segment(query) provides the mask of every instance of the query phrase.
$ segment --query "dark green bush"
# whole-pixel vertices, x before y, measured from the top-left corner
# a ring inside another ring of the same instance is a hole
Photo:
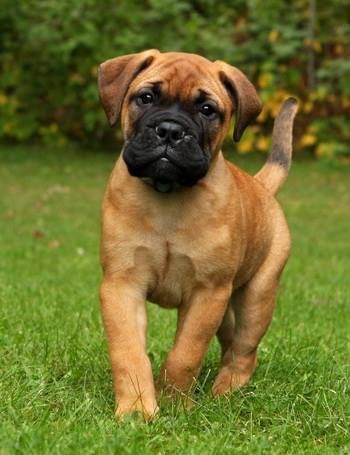
[[[116,133],[108,128],[98,100],[96,77],[98,64],[108,58],[153,47],[163,50],[179,50],[199,53],[211,59],[222,59],[243,69],[256,84],[266,105],[258,126],[245,136],[239,148],[243,152],[255,148],[264,151],[268,148],[271,121],[282,99],[289,93],[297,95],[302,103],[297,129],[299,148],[311,149],[321,156],[323,139],[339,145],[331,148],[337,155],[340,148],[343,156],[349,132],[344,117],[348,113],[350,105],[350,66],[349,62],[350,14],[347,0],[340,0],[319,4],[312,16],[315,20],[314,31],[311,25],[309,7],[313,0],[282,1],[236,0],[220,2],[209,0],[120,0],[0,0],[0,138],[21,141],[39,139],[48,142],[63,143],[68,139],[91,143],[111,143]],[[327,129],[327,120],[331,114],[338,128]]]

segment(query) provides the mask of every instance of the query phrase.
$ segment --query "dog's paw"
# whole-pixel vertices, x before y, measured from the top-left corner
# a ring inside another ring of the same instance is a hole
[[[244,386],[249,382],[250,378],[250,374],[244,374],[235,372],[233,368],[227,367],[223,367],[218,374],[214,382],[212,389],[212,394],[215,396],[227,395]]]
[[[119,403],[115,413],[115,416],[118,421],[123,420],[127,417],[134,415],[138,417],[142,417],[146,421],[150,421],[156,418],[159,412],[159,408],[156,402],[148,404],[142,403],[138,400],[137,402],[129,403],[131,402],[126,403],[120,402]]]

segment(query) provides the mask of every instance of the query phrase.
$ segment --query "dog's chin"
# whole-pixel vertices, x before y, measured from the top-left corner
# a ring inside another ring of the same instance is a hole
[[[156,191],[163,193],[169,193],[180,187],[180,174],[179,169],[166,158],[163,157],[145,166],[141,172],[139,176],[143,181],[145,183],[152,186]]]
[[[176,182],[167,180],[165,179],[155,178],[145,177],[141,179],[144,183],[154,188],[154,190],[160,193],[169,193],[173,192],[182,188],[182,186]]]

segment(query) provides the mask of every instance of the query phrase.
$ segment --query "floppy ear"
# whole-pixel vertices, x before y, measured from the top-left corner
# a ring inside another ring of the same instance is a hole
[[[132,81],[138,74],[149,66],[160,51],[153,49],[147,51],[118,57],[107,60],[100,65],[98,73],[98,83],[100,98],[102,104],[108,120],[111,126],[115,125],[119,117],[122,105],[129,86]]]
[[[221,81],[232,98],[233,98],[236,110],[236,119],[233,137],[236,142],[238,142],[247,126],[252,121],[258,116],[262,109],[262,104],[258,95],[253,85],[242,72],[233,66],[229,65],[224,62],[216,61],[215,63],[220,66],[219,75]]]

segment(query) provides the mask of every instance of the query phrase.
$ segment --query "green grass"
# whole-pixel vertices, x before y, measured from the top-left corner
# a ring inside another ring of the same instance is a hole
[[[217,343],[213,342],[206,360],[195,397],[197,404],[190,412],[173,405],[163,405],[159,419],[147,425],[134,419],[119,425],[114,421],[111,377],[99,312],[98,291],[100,272],[98,259],[100,202],[115,156],[102,152],[3,147],[0,153],[0,453],[37,453],[233,454],[293,454],[304,453],[329,454],[350,453],[350,398],[349,393],[350,323],[350,174],[349,169],[328,168],[316,162],[296,162],[280,197],[288,218],[294,242],[293,254],[283,276],[280,295],[273,323],[260,348],[260,362],[252,383],[229,399],[213,400],[208,393],[220,358]],[[149,352],[156,372],[170,345],[175,326],[175,313],[150,305]],[[242,167],[252,170],[261,165],[260,160],[239,160]]]

